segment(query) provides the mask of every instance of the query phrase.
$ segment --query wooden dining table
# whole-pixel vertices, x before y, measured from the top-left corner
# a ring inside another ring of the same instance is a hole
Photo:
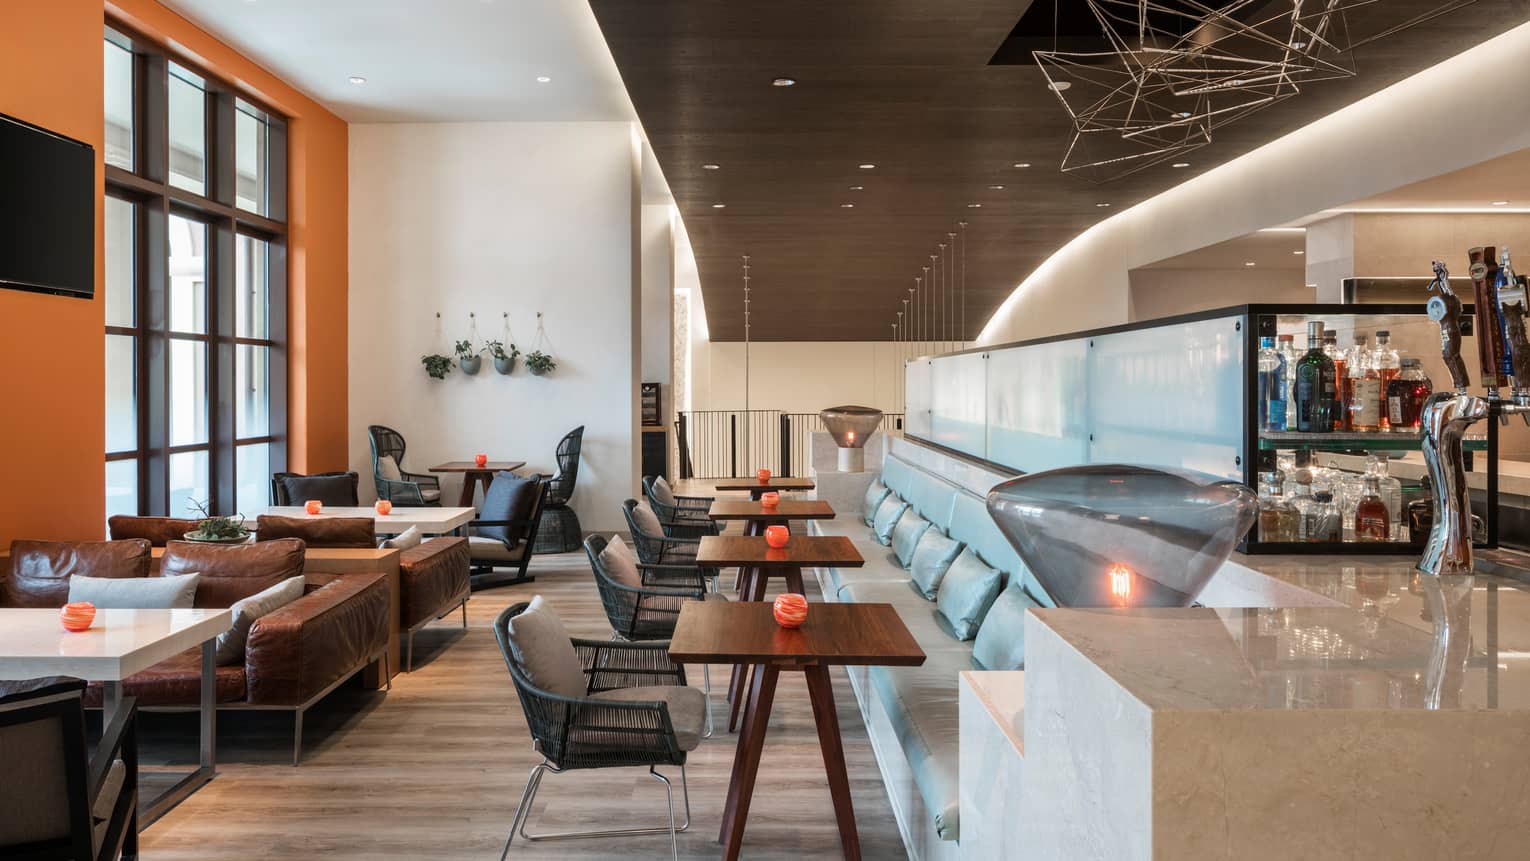
[[[473,507],[477,485],[481,484],[486,495],[495,473],[503,471],[512,472],[525,466],[525,461],[487,461],[483,466],[479,466],[473,461],[451,461],[428,468],[431,473],[458,473],[464,476],[458,503],[460,507]]]
[[[765,493],[770,491],[785,492],[806,492],[816,489],[816,483],[810,478],[774,476],[763,483],[754,477],[720,479],[713,485],[717,491],[740,491],[749,492],[751,499],[757,500]]]
[[[780,671],[801,671],[806,681],[845,859],[860,859],[860,848],[829,668],[854,665],[920,666],[926,657],[892,605],[873,603],[810,603],[806,621],[797,629],[782,628],[774,621],[772,605],[762,602],[694,602],[683,603],[669,647],[670,659],[681,664],[733,663],[737,666],[755,665],[748,711],[738,740],[719,837],[725,860],[739,857]]]
[[[741,571],[739,599],[746,602],[763,602],[768,579],[774,575],[784,578],[787,592],[806,594],[801,569],[809,567],[859,568],[864,566],[864,560],[848,537],[791,535],[785,548],[771,548],[763,536],[702,536],[696,559],[697,564],[704,567],[739,567]],[[738,662],[734,667],[728,693],[729,709],[728,731],[737,730],[748,692],[747,665]]]
[[[828,502],[822,500],[782,499],[776,506],[766,506],[761,500],[717,499],[712,502],[707,515],[711,520],[721,522],[743,522],[745,526],[744,534],[750,536],[763,535],[766,527],[773,525],[785,525],[792,521],[833,519],[837,515]]]

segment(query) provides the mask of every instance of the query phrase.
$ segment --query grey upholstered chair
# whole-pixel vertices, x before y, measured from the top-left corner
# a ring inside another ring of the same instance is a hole
[[[474,588],[532,582],[535,578],[526,574],[534,552],[543,509],[548,493],[548,485],[534,478],[528,479],[506,472],[496,474],[484,496],[479,518],[467,524],[471,565],[470,584]],[[504,568],[514,569],[514,573],[508,575],[496,572]]]
[[[669,660],[666,643],[625,643],[571,638],[538,596],[533,601],[514,604],[499,614],[493,627],[537,751],[544,757],[530,774],[500,860],[504,861],[517,832],[527,841],[664,834],[670,834],[672,856],[678,860],[677,833],[688,830],[690,814],[685,768],[687,753],[701,744],[705,700],[702,693],[686,686],[684,668]],[[531,835],[525,829],[543,776],[585,769],[644,767],[666,787],[669,815],[667,827]],[[670,781],[657,770],[660,765],[680,768],[685,811],[685,821],[677,826]],[[622,854],[635,854],[629,843]]]
[[[439,476],[404,471],[403,461],[406,445],[402,435],[390,428],[373,424],[368,430],[377,495],[379,499],[387,499],[399,506],[438,506],[442,503]]]
[[[49,678],[18,682],[0,682],[0,776],[0,858],[110,861],[117,858],[136,859],[138,852],[138,780],[134,698],[125,698],[106,727],[101,741],[87,759],[83,703],[84,681],[70,678]]]
[[[359,505],[359,474],[347,471],[307,475],[284,472],[274,473],[272,479],[272,504],[276,506],[302,505],[309,500],[318,500],[327,506],[344,507],[355,507]]]
[[[582,527],[576,513],[569,504],[576,485],[581,456],[584,426],[579,426],[565,435],[560,441],[556,450],[558,474],[543,479],[550,489],[541,516],[543,521],[534,550],[539,553],[557,553],[579,550],[583,537]]]
[[[708,535],[718,535],[723,531],[721,522],[712,520],[708,513],[714,499],[710,497],[682,496],[675,494],[662,476],[643,476],[642,483],[645,497],[660,521],[666,536],[678,538],[697,538]]]

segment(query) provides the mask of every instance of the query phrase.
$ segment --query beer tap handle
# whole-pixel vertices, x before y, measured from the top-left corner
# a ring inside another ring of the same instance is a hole
[[[1458,392],[1466,393],[1470,385],[1468,371],[1461,355],[1462,339],[1461,325],[1462,305],[1449,285],[1449,274],[1445,264],[1438,260],[1433,263],[1435,278],[1427,288],[1432,291],[1438,289],[1439,295],[1430,298],[1427,306],[1429,316],[1438,323],[1441,335],[1442,358],[1451,375],[1454,386]]]

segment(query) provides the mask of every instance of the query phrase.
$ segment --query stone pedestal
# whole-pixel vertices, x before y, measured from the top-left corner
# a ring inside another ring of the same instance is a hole
[[[886,435],[879,432],[872,436],[862,449],[843,449],[836,445],[829,433],[820,431],[811,434],[811,450],[810,473],[817,486],[814,497],[828,502],[841,516],[849,516],[860,511],[867,488],[881,473],[885,453]],[[849,471],[842,469],[842,452],[854,452],[859,454],[861,470]]]

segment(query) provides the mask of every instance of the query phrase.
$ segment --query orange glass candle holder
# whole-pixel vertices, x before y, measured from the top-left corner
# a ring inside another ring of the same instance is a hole
[[[476,454],[474,457],[474,462],[476,466],[481,468],[485,466],[488,459],[486,454]]]
[[[392,507],[391,501],[386,499],[378,499],[373,507],[378,515],[386,516],[391,513]]]
[[[765,533],[766,544],[770,547],[776,549],[782,549],[786,547],[790,539],[790,535],[788,527],[781,525],[771,525],[766,528]]]
[[[773,605],[773,615],[778,624],[785,628],[798,628],[805,622],[808,612],[808,603],[804,595],[796,593],[785,593],[776,598]]]
[[[778,492],[772,491],[762,494],[761,498],[761,502],[764,508],[769,509],[774,509],[779,505],[780,497]]]
[[[770,470],[765,468],[757,469],[756,475],[757,479],[760,483],[765,483],[770,481],[772,474]]]
[[[60,618],[62,626],[69,632],[82,632],[87,630],[92,626],[97,610],[91,602],[75,602],[65,604],[60,611]]]
[[[307,514],[312,515],[317,515],[321,513],[322,509],[322,501],[318,500],[307,500],[304,507]]]

